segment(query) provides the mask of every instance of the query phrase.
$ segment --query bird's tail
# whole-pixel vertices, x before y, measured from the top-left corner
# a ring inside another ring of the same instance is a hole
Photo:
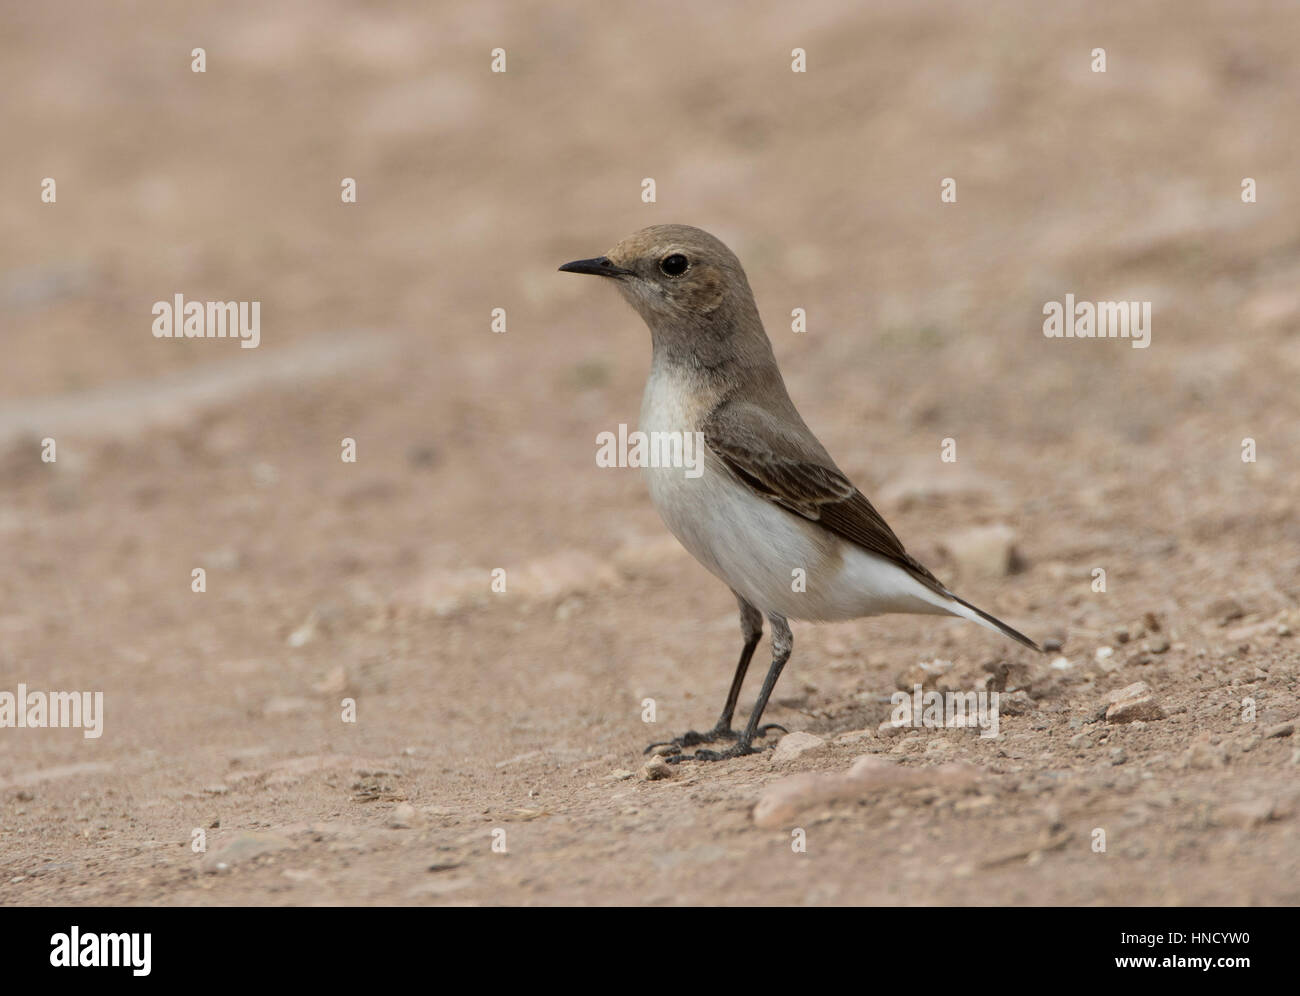
[[[945,590],[947,596],[957,603],[958,607],[950,609],[952,612],[1002,634],[1031,649],[1043,653],[1042,647],[1029,638],[1000,620],[952,593]]]

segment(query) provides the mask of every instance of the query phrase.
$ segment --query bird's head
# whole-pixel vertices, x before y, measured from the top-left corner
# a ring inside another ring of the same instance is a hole
[[[758,320],[748,282],[738,259],[720,240],[700,229],[683,225],[659,225],[640,230],[620,242],[605,255],[563,264],[561,271],[598,275],[611,279],[628,302],[641,315],[656,337],[683,335],[706,328],[719,332],[739,331]]]

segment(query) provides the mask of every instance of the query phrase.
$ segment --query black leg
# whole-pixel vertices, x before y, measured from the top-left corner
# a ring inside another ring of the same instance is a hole
[[[783,669],[792,652],[793,638],[786,618],[773,614],[768,617],[771,624],[772,661],[746,728],[734,746],[722,752],[706,750],[697,751],[689,760],[716,760],[756,753],[751,744],[755,738],[763,735],[776,724],[760,727],[761,717]]]
[[[741,654],[722,714],[714,728],[704,733],[690,731],[670,741],[655,743],[648,746],[644,752],[648,753],[659,747],[668,746],[677,748],[676,754],[683,748],[725,739],[736,740],[742,736],[731,728],[732,719],[748,668],[762,633],[762,614],[737,593],[742,634],[744,641]],[[770,727],[764,727],[749,736],[750,741],[755,736],[763,736]]]
[[[748,667],[762,634],[762,614],[740,596],[736,595],[740,610],[740,620],[744,643],[741,654],[721,717],[716,725],[717,729],[730,730],[733,715]]]

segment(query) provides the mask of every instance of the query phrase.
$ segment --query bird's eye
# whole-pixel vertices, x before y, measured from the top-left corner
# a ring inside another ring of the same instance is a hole
[[[686,257],[679,253],[673,253],[663,258],[659,264],[661,271],[668,276],[679,276],[687,270],[689,263]]]

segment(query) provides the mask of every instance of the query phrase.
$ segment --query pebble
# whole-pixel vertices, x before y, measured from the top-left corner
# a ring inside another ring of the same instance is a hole
[[[413,826],[417,818],[416,809],[408,802],[402,802],[395,807],[390,816],[389,827],[393,829],[408,829]]]
[[[1106,721],[1114,723],[1126,723],[1135,720],[1154,720],[1163,718],[1165,714],[1149,686],[1144,682],[1137,682],[1111,693],[1106,698],[1108,705],[1105,715]]]
[[[1229,623],[1241,618],[1245,615],[1244,609],[1236,599],[1229,597],[1225,597],[1217,600],[1208,607],[1208,615],[1217,621],[1220,626],[1225,626]]]
[[[201,862],[205,872],[213,873],[225,871],[235,864],[246,861],[293,846],[291,841],[282,835],[271,832],[246,832],[239,834],[219,849],[208,853]]]
[[[1182,763],[1184,767],[1204,770],[1225,767],[1228,762],[1226,747],[1219,744],[1213,744],[1206,740],[1198,740],[1191,745],[1184,755]]]
[[[873,738],[875,735],[874,731],[867,729],[847,731],[837,736],[835,742],[838,744],[850,744],[865,739]]]
[[[1002,524],[968,528],[949,535],[943,543],[943,547],[956,564],[963,577],[1001,577],[1015,572],[1021,566],[1014,546],[1015,532],[1010,526]]]
[[[1263,734],[1265,738],[1283,737],[1292,735],[1295,728],[1295,721],[1288,721],[1268,727]]]
[[[1218,811],[1219,820],[1230,825],[1250,829],[1266,823],[1275,818],[1275,805],[1271,799],[1257,799],[1224,806]]]
[[[815,752],[825,747],[826,741],[820,737],[806,732],[799,731],[787,734],[781,738],[771,756],[771,764],[776,765],[786,764],[805,754]]]
[[[767,828],[786,827],[807,809],[839,799],[870,798],[889,788],[909,787],[960,788],[974,783],[980,774],[979,769],[970,764],[950,763],[924,768],[901,766],[876,755],[868,754],[857,759],[847,772],[803,773],[782,778],[766,787],[755,806],[752,816],[756,825]]]
[[[651,756],[641,770],[641,776],[648,781],[660,780],[670,778],[673,774],[673,768],[661,755]]]
[[[1000,714],[1013,715],[1021,715],[1032,711],[1037,707],[1032,699],[1022,688],[1012,692],[999,694],[998,701],[998,709]]]

